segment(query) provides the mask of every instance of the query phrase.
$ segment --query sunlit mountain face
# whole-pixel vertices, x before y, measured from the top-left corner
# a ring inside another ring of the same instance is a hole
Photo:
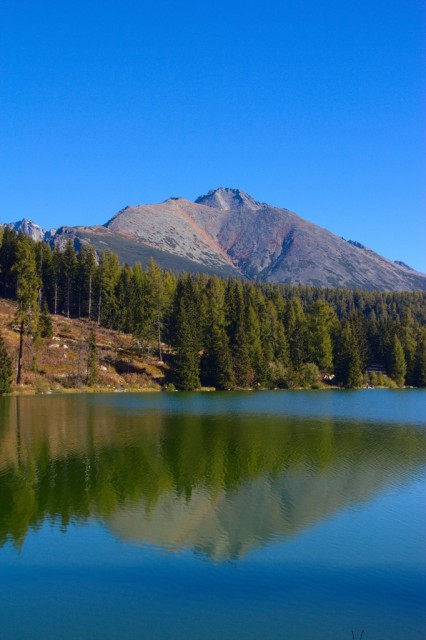
[[[99,253],[109,249],[115,252],[123,263],[133,264],[138,261],[145,265],[151,256],[162,268],[178,272],[207,273],[225,277],[233,276],[261,282],[310,285],[320,287],[399,291],[426,290],[426,275],[415,271],[399,260],[394,262],[380,255],[358,241],[346,240],[288,210],[258,201],[248,194],[238,189],[219,187],[197,198],[194,202],[178,197],[172,197],[158,204],[146,204],[124,207],[102,226],[64,227],[45,231],[28,219],[7,225],[36,239],[43,239],[51,245],[64,249],[68,241],[72,241],[76,249],[88,243]]]
[[[183,411],[176,399],[159,410],[158,401],[139,408],[135,399],[130,409],[111,404],[110,398],[92,403],[81,397],[36,398],[37,408],[34,412],[34,398],[0,398],[0,544],[10,541],[24,546],[27,533],[48,521],[61,527],[94,519],[104,524],[113,535],[132,544],[151,545],[172,551],[191,550],[215,561],[236,560],[274,541],[293,538],[306,529],[345,510],[369,500],[379,493],[413,479],[426,466],[426,436],[415,425],[326,417],[316,419],[300,415],[288,416],[283,410],[262,415],[255,411]]]

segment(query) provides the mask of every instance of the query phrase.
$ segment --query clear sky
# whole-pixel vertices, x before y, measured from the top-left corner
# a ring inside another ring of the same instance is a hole
[[[45,227],[103,223],[125,205],[159,202],[172,195],[192,199],[218,186],[238,187],[260,200],[289,209],[347,239],[358,240],[391,259],[399,259],[426,273],[425,222],[426,209],[424,108],[425,104],[425,5],[423,0],[258,0],[254,1],[122,0],[0,0],[0,221],[13,221],[27,216]]]

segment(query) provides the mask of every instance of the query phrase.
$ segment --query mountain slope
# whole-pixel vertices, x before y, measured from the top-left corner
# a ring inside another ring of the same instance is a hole
[[[131,264],[139,260],[145,265],[150,255],[163,267],[177,271],[201,272],[225,276],[236,275],[259,281],[290,284],[304,284],[316,286],[358,288],[374,290],[426,290],[426,275],[417,272],[401,262],[392,262],[357,242],[347,241],[285,209],[281,209],[258,201],[238,189],[221,188],[210,191],[192,202],[182,198],[170,198],[161,204],[130,206],[120,211],[102,227],[64,227],[45,233],[44,239],[54,245],[63,246],[68,239],[72,239],[78,248],[84,242],[90,242],[98,252],[109,248],[117,253],[122,261]],[[41,229],[27,220],[13,226],[39,238]]]
[[[284,209],[280,209],[257,201],[240,190],[218,188],[199,198],[194,203],[181,198],[170,199],[161,204],[125,208],[105,225],[116,233],[140,239],[150,246],[193,260],[202,264],[229,265],[248,278],[261,281],[321,286],[392,290],[407,290],[426,289],[426,276],[386,259],[357,243],[348,242]]]

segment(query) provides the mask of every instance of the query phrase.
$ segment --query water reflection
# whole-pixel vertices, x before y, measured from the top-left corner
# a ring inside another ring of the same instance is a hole
[[[237,559],[273,539],[285,539],[351,505],[362,503],[384,489],[413,478],[426,465],[426,440],[424,432],[411,425],[384,425],[353,421],[319,420],[294,417],[227,413],[225,401],[223,414],[170,412],[154,406],[142,412],[115,408],[106,397],[61,396],[49,398],[0,398],[0,545],[10,540],[21,546],[29,530],[40,526],[46,519],[63,527],[70,522],[84,522],[94,517],[103,522],[117,537],[138,544],[151,544],[174,550],[190,548],[215,559]]]

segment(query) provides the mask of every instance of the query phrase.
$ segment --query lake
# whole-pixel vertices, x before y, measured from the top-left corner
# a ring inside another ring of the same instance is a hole
[[[421,638],[425,629],[426,573],[425,531],[426,441],[426,390],[365,390],[356,391],[208,393],[100,394],[0,398],[0,640],[56,639],[144,639],[351,640],[364,630],[363,640],[408,640]]]

